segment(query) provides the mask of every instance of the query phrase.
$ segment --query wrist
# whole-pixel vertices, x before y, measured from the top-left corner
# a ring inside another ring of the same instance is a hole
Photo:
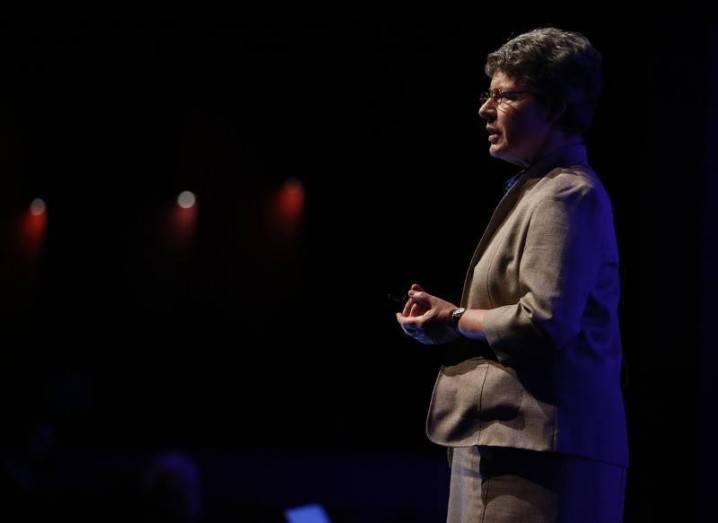
[[[460,321],[463,315],[466,311],[466,308],[462,307],[454,308],[450,314],[450,324],[453,331],[459,336],[463,336],[460,329]]]

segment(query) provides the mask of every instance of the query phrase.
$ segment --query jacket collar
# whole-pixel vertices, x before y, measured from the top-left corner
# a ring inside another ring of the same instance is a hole
[[[555,167],[565,167],[571,165],[588,165],[588,154],[586,151],[586,145],[582,142],[574,142],[560,147],[543,156],[527,167],[522,173],[526,173],[528,178],[536,176],[542,176]]]
[[[527,171],[545,173],[557,166],[578,165],[576,164],[588,165],[586,146],[583,142],[574,142],[560,147],[535,161],[532,165],[528,167]]]
[[[588,166],[588,162],[586,146],[583,142],[576,142],[559,147],[548,154],[538,159],[532,164],[509,179],[505,184],[505,189],[506,193],[520,178],[526,178],[542,176],[557,166],[583,165]]]

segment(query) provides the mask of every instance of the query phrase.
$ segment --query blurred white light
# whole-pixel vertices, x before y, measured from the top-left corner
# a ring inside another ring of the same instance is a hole
[[[43,199],[39,198],[35,198],[32,202],[30,206],[30,211],[32,215],[37,216],[44,214],[46,211],[46,205]]]
[[[179,206],[185,209],[188,209],[194,206],[196,202],[196,198],[194,194],[190,191],[183,191],[178,197],[177,202]]]

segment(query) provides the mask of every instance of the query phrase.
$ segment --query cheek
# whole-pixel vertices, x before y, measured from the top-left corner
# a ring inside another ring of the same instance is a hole
[[[506,140],[514,146],[519,146],[526,145],[534,139],[535,139],[540,130],[536,120],[530,114],[524,114],[506,120]]]
[[[508,122],[504,129],[503,137],[505,142],[515,146],[521,144],[523,133],[524,135],[523,127],[519,121],[512,121]]]

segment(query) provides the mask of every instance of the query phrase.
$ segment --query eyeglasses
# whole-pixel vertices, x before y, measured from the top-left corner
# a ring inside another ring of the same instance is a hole
[[[505,100],[511,102],[519,99],[520,95],[527,94],[531,92],[526,90],[520,91],[503,91],[499,89],[484,91],[480,96],[479,99],[482,106],[490,99],[492,99],[496,105],[500,105]]]

